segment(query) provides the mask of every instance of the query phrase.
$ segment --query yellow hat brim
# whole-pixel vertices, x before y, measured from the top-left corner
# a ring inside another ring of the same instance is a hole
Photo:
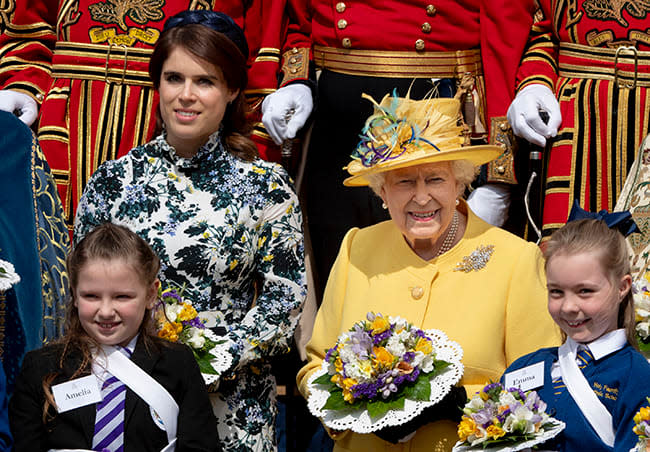
[[[438,162],[458,160],[468,160],[478,167],[493,160],[503,153],[503,149],[499,146],[491,145],[479,145],[477,146],[469,146],[441,151],[431,150],[423,155],[420,153],[414,153],[401,156],[392,161],[383,162],[367,168],[362,166],[362,170],[352,175],[344,180],[343,185],[352,187],[370,185],[366,176],[396,169]]]

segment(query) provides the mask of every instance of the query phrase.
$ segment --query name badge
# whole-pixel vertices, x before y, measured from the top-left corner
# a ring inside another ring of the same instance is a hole
[[[91,375],[83,377],[63,383],[52,386],[52,391],[59,413],[61,413],[84,406],[98,402],[102,400],[101,392],[95,375]]]
[[[505,388],[518,388],[523,391],[527,391],[544,386],[544,362],[542,361],[515,371],[510,372],[505,375]]]

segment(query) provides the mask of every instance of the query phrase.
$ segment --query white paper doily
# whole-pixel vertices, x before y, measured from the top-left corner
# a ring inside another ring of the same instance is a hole
[[[452,452],[480,451],[487,452],[512,452],[521,451],[525,449],[529,449],[536,445],[541,444],[553,438],[566,428],[566,424],[565,423],[556,419],[551,419],[556,425],[545,431],[537,435],[532,439],[521,443],[504,446],[485,447],[485,449],[481,443],[474,446],[464,445],[459,441],[455,445],[452,450]],[[536,452],[544,452],[539,450]]]
[[[313,380],[327,373],[328,363],[324,361],[320,369],[311,376],[308,382],[310,394],[308,401],[308,408],[313,415],[321,419],[328,427],[338,430],[351,430],[358,433],[370,433],[381,429],[387,426],[395,426],[400,425],[414,418],[422,412],[422,410],[439,402],[462,377],[464,368],[461,362],[463,353],[462,349],[459,344],[449,339],[444,332],[432,329],[424,331],[431,340],[436,354],[436,359],[446,361],[451,364],[440,374],[431,380],[431,393],[429,401],[415,401],[406,399],[402,410],[390,410],[380,417],[373,420],[366,410],[360,409],[343,413],[332,410],[322,410],[330,394],[323,385],[314,384]]]
[[[218,374],[210,374],[202,373],[202,375],[207,386],[208,385],[219,382],[220,374],[229,369],[232,363],[232,356],[229,351],[230,342],[226,340],[221,344],[217,344],[210,352],[215,358],[209,362]],[[204,331],[205,336],[216,343],[224,339],[216,335],[211,330],[206,328]]]

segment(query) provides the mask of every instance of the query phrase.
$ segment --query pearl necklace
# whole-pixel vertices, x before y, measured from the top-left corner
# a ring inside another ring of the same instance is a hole
[[[434,257],[437,257],[451,249],[454,243],[456,236],[458,228],[459,222],[459,217],[458,212],[459,211],[455,210],[451,225],[440,248],[439,249]]]

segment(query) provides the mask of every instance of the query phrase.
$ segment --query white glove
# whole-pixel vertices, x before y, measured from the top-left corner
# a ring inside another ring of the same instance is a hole
[[[487,184],[478,187],[471,192],[468,198],[467,202],[471,210],[478,216],[485,221],[497,227],[502,227],[508,216],[508,211],[510,204],[510,189],[508,185],[500,184]]]
[[[311,90],[308,86],[299,83],[283,86],[273,93],[266,96],[262,104],[262,121],[267,131],[275,143],[279,145],[285,140],[295,138],[297,131],[304,125],[312,111],[313,107],[313,102]]]
[[[19,119],[28,126],[32,125],[37,117],[38,111],[38,105],[34,99],[28,95],[23,93],[11,90],[0,90],[0,110],[12,113],[16,112]]]
[[[513,130],[514,134],[525,139],[530,142],[542,147],[546,146],[546,139],[556,136],[557,132],[562,120],[559,104],[554,94],[546,85],[538,84],[531,84],[519,91],[509,107],[507,113],[507,118]],[[549,119],[546,125],[539,114],[540,110],[546,111],[549,115]]]

